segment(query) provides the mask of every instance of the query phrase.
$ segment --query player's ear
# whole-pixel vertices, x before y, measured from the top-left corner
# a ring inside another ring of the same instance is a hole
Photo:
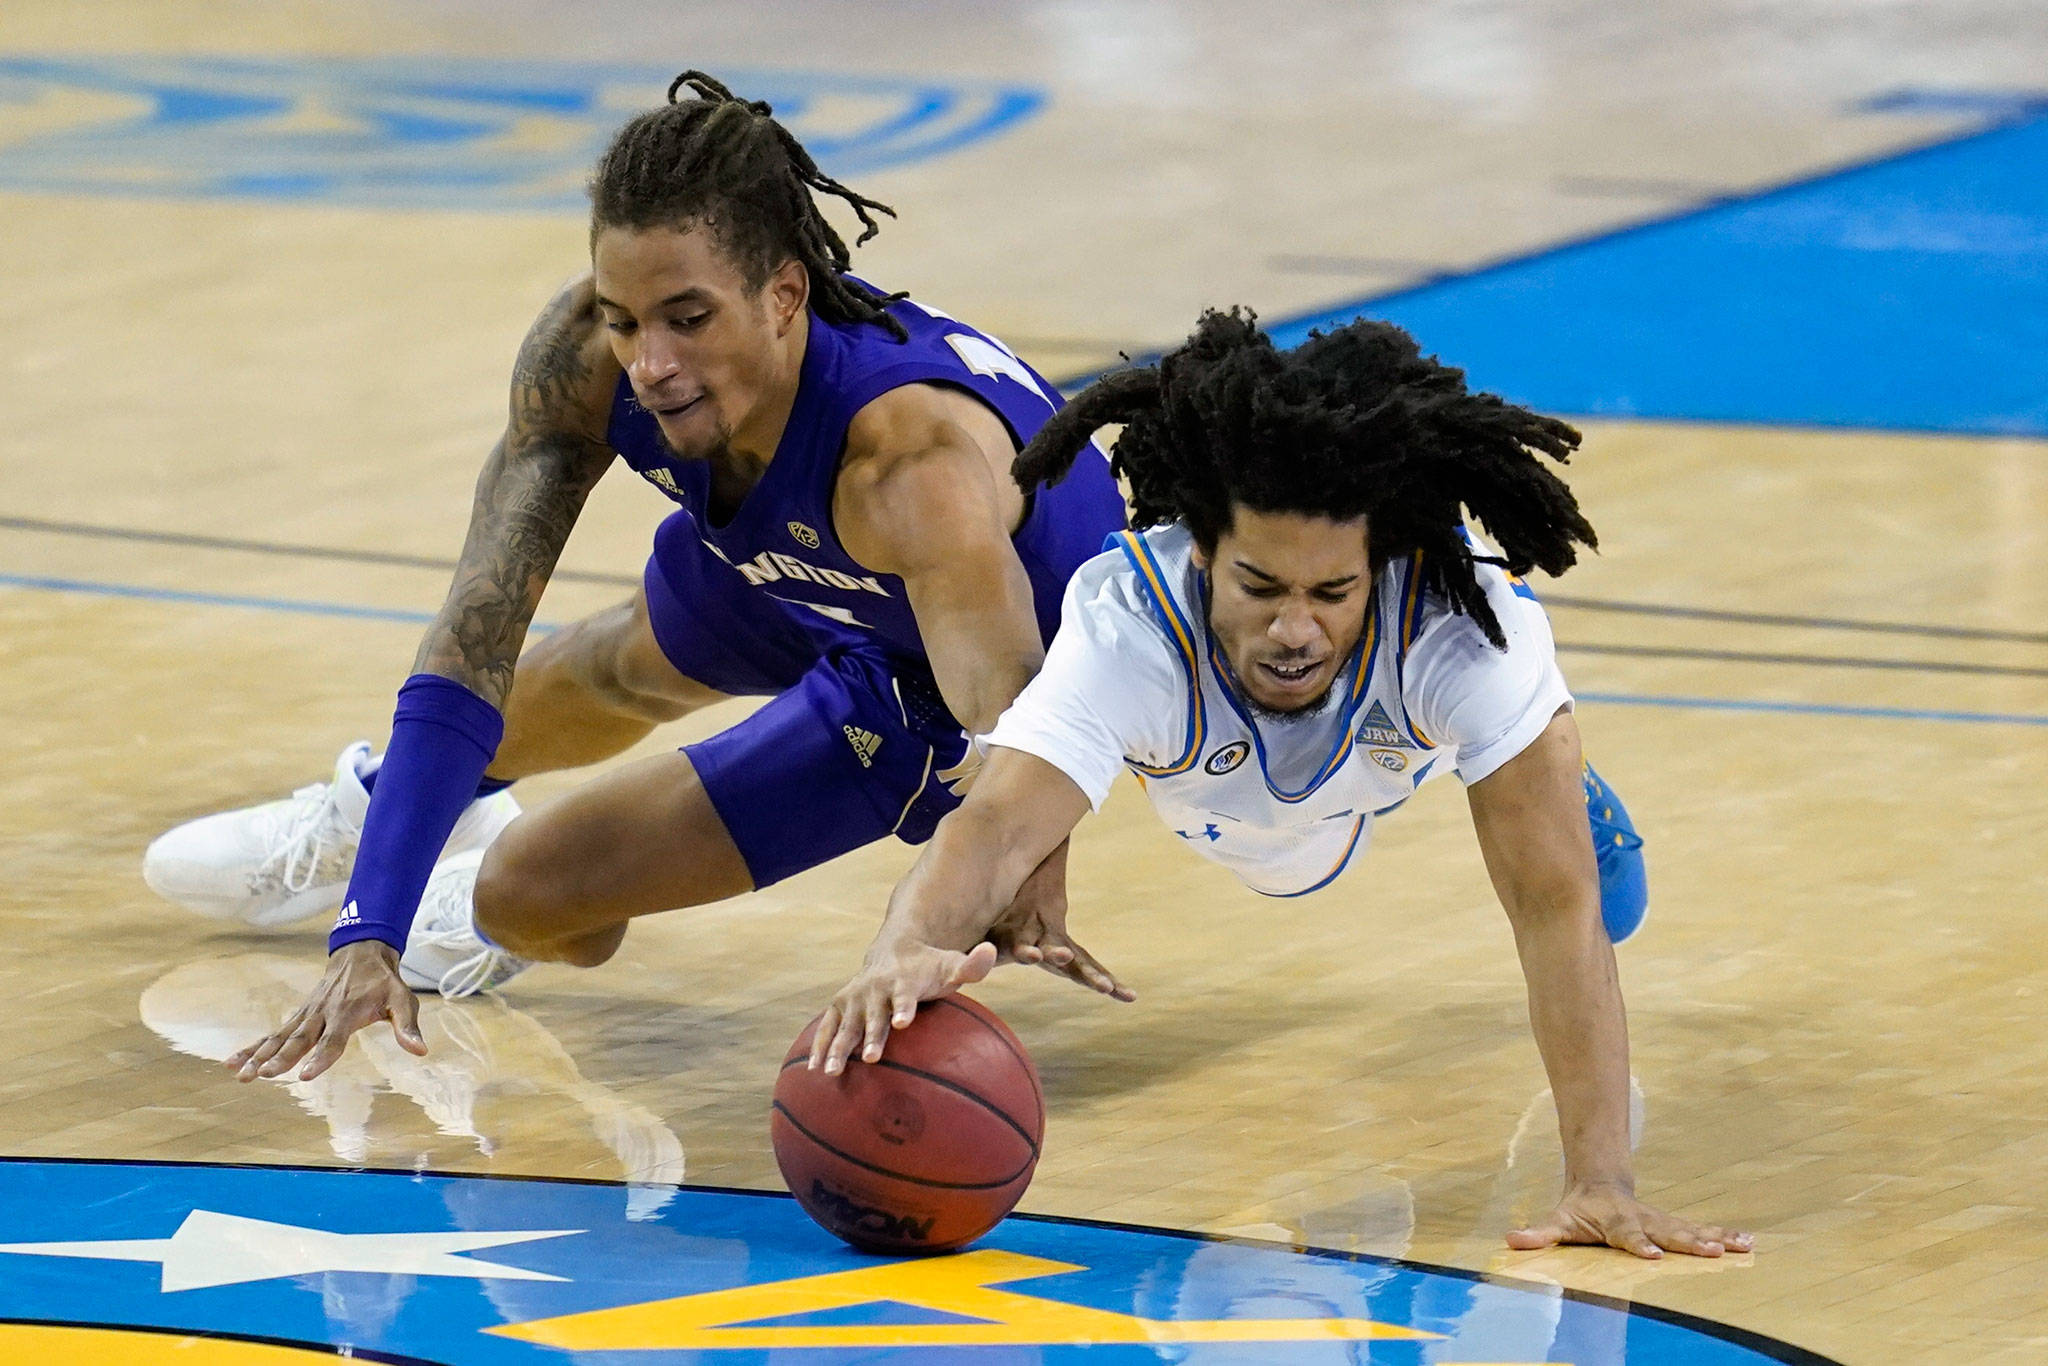
[[[766,287],[770,309],[778,337],[785,335],[807,306],[810,286],[809,274],[800,260],[792,258],[782,263],[771,275]]]

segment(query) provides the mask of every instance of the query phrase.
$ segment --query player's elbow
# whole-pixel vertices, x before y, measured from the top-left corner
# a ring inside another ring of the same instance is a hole
[[[1595,876],[1567,868],[1526,869],[1497,883],[1500,900],[1518,940],[1527,937],[1600,925],[1599,888]]]

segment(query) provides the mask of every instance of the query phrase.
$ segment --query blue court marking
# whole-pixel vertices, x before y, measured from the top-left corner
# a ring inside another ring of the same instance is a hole
[[[414,624],[432,622],[434,613],[320,601],[225,594],[0,572],[0,586],[59,592]],[[1628,705],[1812,714],[1873,719],[1919,720],[2048,726],[2048,715],[1936,710],[1592,692],[1575,693],[1578,700]],[[529,628],[530,634],[546,634],[558,629],[558,624],[536,621]]]
[[[673,67],[454,58],[294,59],[152,56],[0,56],[0,133],[7,129],[9,106],[69,104],[80,110],[77,123],[0,141],[0,188],[66,193],[339,202],[383,207],[583,212],[585,179],[616,128],[632,115],[662,101]],[[719,74],[745,98],[766,100],[822,166],[841,178],[928,160],[992,137],[1039,111],[1047,97],[1035,87],[1000,83],[729,68]]]
[[[1820,630],[2048,645],[2048,632],[2029,632],[1928,623],[1758,612],[1582,597],[1546,589],[1541,602],[1550,607],[1767,626],[1786,626]],[[0,529],[89,538],[240,552],[300,559],[384,565],[452,572],[459,563],[453,558],[163,530],[0,514]],[[633,588],[641,583],[641,575],[556,567],[549,582],[576,582]],[[1518,594],[1529,595],[1526,584],[1516,586]]]
[[[457,559],[348,547],[320,546],[200,533],[116,526],[0,514],[0,530],[19,530],[37,533],[258,554],[299,559],[382,565],[433,570],[448,573],[459,567]],[[641,575],[572,569],[558,565],[550,574],[550,582],[579,582],[633,588],[641,584]]]
[[[1605,704],[1831,716],[1880,719],[2048,726],[2048,714],[2004,713],[1716,698],[1684,696],[1644,695],[1590,691],[1573,692],[1578,701]]]
[[[783,1194],[685,1186],[651,1212],[618,1183],[401,1172],[0,1159],[0,1322],[89,1324],[236,1335],[470,1366],[640,1366],[988,1362],[1121,1366],[1218,1358],[1275,1363],[1573,1362],[1578,1366],[1832,1366],[1811,1351],[1678,1312],[1441,1266],[1104,1223],[1025,1216],[1008,1219],[964,1254],[942,1261],[872,1257],[839,1245]],[[776,1286],[771,1318],[760,1299],[735,1305],[730,1292]],[[840,1295],[810,1279],[844,1273],[863,1278]],[[1225,1324],[1244,1340],[1206,1349],[1201,1342]],[[998,1303],[973,1298],[980,1284],[1003,1293]],[[976,1333],[994,1328],[1000,1340],[974,1348]],[[962,1277],[950,1293],[934,1269]]]
[[[110,597],[215,606],[226,606],[287,613],[426,625],[435,619],[435,613],[333,602],[228,594],[0,572],[0,586]],[[529,628],[530,633],[545,634],[559,628],[552,624],[535,621]]]
[[[1871,114],[1941,110],[1979,115],[1990,127],[1756,193],[1689,206],[1667,216],[1267,324],[1283,347],[1362,315],[1388,319],[1412,331],[1428,351],[1467,369],[1475,386],[1541,410],[1572,415],[2048,437],[2048,96],[1903,92],[1864,103]]]

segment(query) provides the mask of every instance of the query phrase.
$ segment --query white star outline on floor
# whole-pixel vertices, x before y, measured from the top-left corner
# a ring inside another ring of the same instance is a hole
[[[338,1233],[193,1208],[170,1239],[0,1244],[0,1253],[162,1263],[161,1290],[165,1293],[326,1272],[343,1272],[565,1282],[565,1277],[453,1254],[583,1233],[582,1229],[422,1233]]]

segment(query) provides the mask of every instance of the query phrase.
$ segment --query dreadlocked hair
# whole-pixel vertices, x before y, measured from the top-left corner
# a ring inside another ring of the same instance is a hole
[[[1579,445],[1580,433],[1566,423],[1467,389],[1463,372],[1422,355],[1413,337],[1390,323],[1360,319],[1280,352],[1247,311],[1206,312],[1189,340],[1152,366],[1117,371],[1089,386],[1045,424],[1015,460],[1013,476],[1026,491],[1061,480],[1096,428],[1124,423],[1112,457],[1112,470],[1128,482],[1135,528],[1182,521],[1210,554],[1238,509],[1366,521],[1373,569],[1420,551],[1428,588],[1478,625],[1495,648],[1505,648],[1505,637],[1474,572],[1475,562],[1559,575],[1598,542],[1569,488],[1537,455],[1563,463]],[[1467,511],[1502,549],[1499,557],[1482,556],[1462,534]]]
[[[845,275],[851,264],[848,246],[818,208],[813,191],[837,197],[850,206],[863,227],[855,245],[863,244],[880,230],[874,213],[896,216],[893,208],[865,197],[823,174],[796,138],[774,118],[768,102],[742,100],[712,76],[694,70],[682,72],[669,87],[666,104],[631,119],[613,139],[591,179],[592,237],[610,226],[637,230],[699,222],[707,224],[740,268],[750,290],[759,291],[776,268],[792,257],[802,263],[809,277],[812,305],[821,316],[841,323],[870,322],[886,327],[898,340],[907,340],[907,330],[884,310],[903,295],[882,295]],[[677,99],[686,85],[696,98]]]

